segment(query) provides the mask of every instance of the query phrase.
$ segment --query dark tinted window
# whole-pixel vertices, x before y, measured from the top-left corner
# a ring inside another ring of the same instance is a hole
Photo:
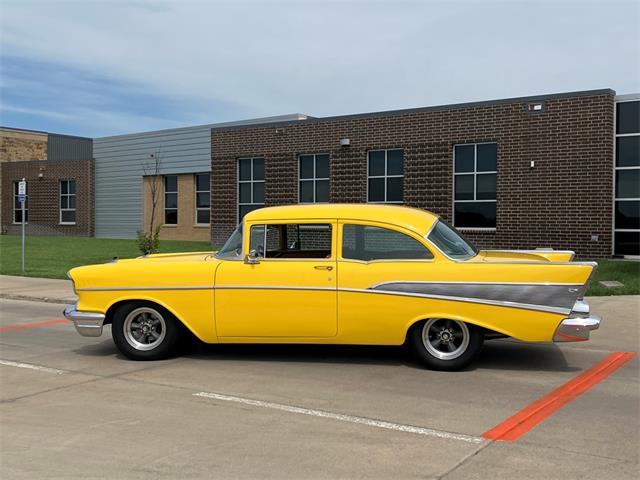
[[[474,172],[474,145],[459,145],[455,147],[455,173]]]
[[[621,134],[636,133],[640,133],[640,101],[632,101],[630,102],[621,102],[617,103],[616,129],[616,133]]]
[[[320,155],[316,155],[316,170],[315,174],[316,178],[329,178],[329,155],[325,154]]]
[[[496,199],[496,174],[476,174],[476,198],[479,200],[492,199]]]
[[[262,158],[254,158],[253,161],[253,180],[263,180],[265,179],[264,170],[264,159]]]
[[[490,144],[477,144],[477,166],[476,170],[479,172],[488,171],[497,171],[497,144],[494,143]]]
[[[196,177],[196,191],[209,191],[210,187],[210,178],[209,174],[197,174]]]
[[[455,225],[459,228],[496,228],[496,202],[455,202]]]
[[[357,225],[343,225],[342,258],[366,261],[389,259],[404,259],[408,260],[417,259],[433,259],[431,252],[422,244],[413,238],[402,233],[380,227]]]
[[[632,255],[636,256],[640,255],[640,231],[636,232],[614,232],[614,250],[617,255]]]
[[[640,136],[631,136],[629,137],[620,137],[616,138],[616,163],[618,167],[640,166]]]
[[[168,175],[164,177],[165,196],[164,194],[164,223],[168,225],[174,225],[178,223],[178,213],[177,209],[178,205],[178,194],[177,175]]]
[[[632,201],[619,201],[615,202],[615,223],[616,229],[640,229],[640,201],[634,200]]]
[[[474,175],[455,175],[455,200],[474,200]]]
[[[312,179],[314,176],[314,155],[301,155],[300,158],[300,179]]]
[[[616,198],[640,198],[640,169],[623,170],[616,170]]]

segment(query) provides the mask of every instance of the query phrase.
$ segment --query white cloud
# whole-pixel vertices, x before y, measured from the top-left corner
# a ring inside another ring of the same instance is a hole
[[[426,2],[344,2],[308,1],[216,2],[30,1],[3,0],[2,49],[4,54],[60,64],[132,84],[160,96],[198,99],[199,107],[188,114],[209,121],[235,119],[232,113],[221,119],[214,106],[221,100],[236,105],[244,117],[295,112],[324,115],[428,105],[562,91],[610,87],[624,93],[640,90],[638,18],[640,11],[637,2]]]

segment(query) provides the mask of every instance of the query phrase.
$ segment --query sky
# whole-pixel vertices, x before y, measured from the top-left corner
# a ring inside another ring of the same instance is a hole
[[[93,137],[294,113],[324,116],[417,107],[570,91],[611,88],[619,94],[640,93],[640,3],[636,1],[511,0],[499,1],[364,1],[301,0],[223,1],[111,1],[0,0],[0,125]]]

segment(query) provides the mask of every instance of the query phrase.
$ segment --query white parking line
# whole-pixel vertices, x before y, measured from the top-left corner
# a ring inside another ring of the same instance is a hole
[[[7,360],[0,360],[0,365],[11,366],[13,367],[29,369],[49,373],[57,374],[61,374],[66,373],[62,370],[56,369],[48,367],[37,365],[25,363],[16,362]]]
[[[365,425],[373,427],[386,429],[452,440],[457,440],[477,444],[486,443],[487,441],[481,438],[463,434],[402,424],[343,414],[276,403],[222,394],[207,392],[199,392],[192,394],[193,396],[238,403],[254,406],[279,410],[299,414],[331,419],[346,422]]]

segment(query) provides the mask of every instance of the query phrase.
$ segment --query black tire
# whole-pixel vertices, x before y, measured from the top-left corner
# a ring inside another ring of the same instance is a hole
[[[481,330],[476,326],[459,321],[444,319],[430,319],[413,326],[408,334],[407,343],[418,360],[432,370],[451,371],[461,370],[470,364],[480,352],[483,346],[484,336]],[[429,348],[425,343],[429,341]]]
[[[114,312],[112,324],[112,336],[115,344],[122,354],[133,360],[155,360],[166,358],[174,349],[178,341],[180,329],[178,320],[169,312],[161,306],[149,302],[133,301],[122,305]]]

